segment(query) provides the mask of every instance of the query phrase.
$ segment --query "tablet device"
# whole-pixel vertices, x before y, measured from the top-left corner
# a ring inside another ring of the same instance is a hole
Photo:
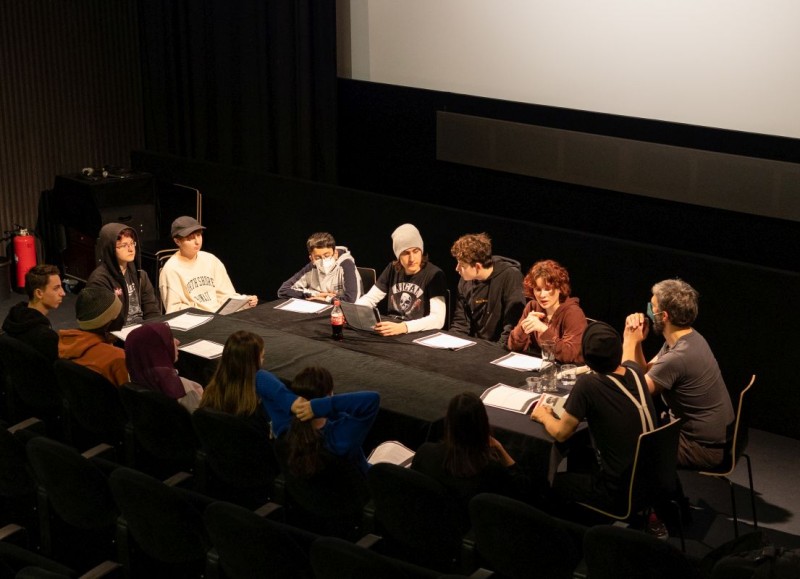
[[[368,331],[373,331],[373,327],[381,321],[380,315],[377,308],[364,305],[359,305],[352,303],[341,301],[340,305],[344,314],[346,322],[349,326],[358,329]]]

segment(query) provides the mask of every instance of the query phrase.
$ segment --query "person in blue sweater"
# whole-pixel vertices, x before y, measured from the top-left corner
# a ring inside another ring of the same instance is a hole
[[[365,474],[369,466],[361,448],[379,410],[380,400],[378,392],[366,391],[333,395],[333,378],[327,369],[319,367],[307,367],[293,379],[291,391],[274,375],[264,370],[258,370],[256,377],[256,390],[271,419],[273,436],[281,442],[285,450],[285,460],[289,469],[297,476],[311,477],[325,467],[325,452],[335,456],[348,459]]]

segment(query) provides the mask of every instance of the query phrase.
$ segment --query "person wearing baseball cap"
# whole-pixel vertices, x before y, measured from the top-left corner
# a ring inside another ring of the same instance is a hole
[[[236,292],[224,265],[215,255],[202,251],[203,232],[206,228],[191,216],[181,216],[174,220],[171,227],[171,235],[178,248],[178,252],[171,256],[164,265],[159,276],[159,291],[166,314],[188,308],[196,308],[211,312],[217,312],[228,298],[248,298],[247,307],[254,307],[258,302],[257,296],[242,296]]]
[[[71,360],[102,375],[118,388],[129,381],[124,350],[111,344],[113,338],[107,331],[122,311],[122,303],[115,293],[107,288],[97,286],[84,288],[78,295],[75,306],[78,329],[59,330],[59,357]]]
[[[356,303],[375,307],[388,294],[388,314],[395,319],[382,321],[373,328],[381,335],[389,336],[434,329],[440,329],[444,327],[446,316],[446,280],[442,270],[428,261],[421,235],[414,225],[407,223],[396,228],[392,234],[393,249],[396,259],[384,269],[369,292],[357,300]]]
[[[558,418],[549,407],[538,403],[530,418],[542,424],[548,433],[561,443],[573,435],[581,421],[587,421],[594,447],[590,460],[582,464],[571,455],[567,472],[557,473],[553,483],[553,491],[556,497],[565,502],[587,502],[602,508],[615,509],[627,500],[627,485],[639,435],[658,427],[656,410],[641,368],[636,362],[622,362],[622,339],[615,329],[603,322],[592,322],[582,336],[582,353],[587,366],[593,372],[580,374]],[[579,457],[587,453],[575,453]]]

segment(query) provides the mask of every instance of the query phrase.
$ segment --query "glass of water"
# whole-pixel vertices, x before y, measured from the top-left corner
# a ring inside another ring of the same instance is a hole
[[[571,388],[576,382],[576,365],[572,364],[563,364],[560,369],[560,380],[562,384],[566,387]]]

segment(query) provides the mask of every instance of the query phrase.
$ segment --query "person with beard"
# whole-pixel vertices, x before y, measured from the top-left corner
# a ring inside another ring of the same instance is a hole
[[[124,326],[140,323],[144,320],[159,316],[160,311],[153,286],[147,274],[141,267],[141,258],[137,250],[137,236],[135,230],[121,223],[108,223],[101,228],[97,243],[97,253],[101,262],[91,273],[87,282],[87,287],[102,287],[112,291],[119,297],[122,304],[119,316],[110,327],[110,331],[118,330]]]
[[[27,344],[45,356],[52,363],[58,358],[58,335],[53,329],[48,317],[49,313],[60,306],[65,295],[59,271],[56,266],[44,264],[35,266],[25,274],[25,288],[29,301],[22,301],[12,307],[3,323],[2,328],[8,335]]]
[[[458,284],[458,294],[450,330],[483,339],[503,346],[507,344],[509,334],[519,319],[525,305],[521,270],[519,262],[505,257],[492,255],[491,239],[486,233],[462,235],[451,247],[451,254],[457,260],[456,269],[461,278]]]
[[[568,271],[563,266],[552,260],[544,260],[535,263],[523,280],[525,293],[531,299],[525,307],[517,324],[508,336],[508,350],[540,355],[542,343],[552,342],[556,362],[565,363],[583,363],[581,352],[581,340],[588,323],[576,297],[570,297],[571,289]]]
[[[428,261],[421,235],[414,225],[407,223],[397,227],[392,234],[393,250],[397,259],[389,264],[380,275],[369,292],[357,300],[357,304],[375,307],[388,294],[388,314],[398,321],[381,321],[373,329],[382,336],[389,336],[434,329],[440,329],[444,327],[446,316],[446,281],[442,270]]]
[[[361,296],[362,284],[354,259],[345,246],[337,246],[333,236],[325,232],[319,232],[311,235],[308,239],[306,245],[310,262],[282,284],[278,291],[278,298],[295,298],[322,301],[330,303],[336,298],[350,303],[354,302]]]
[[[717,362],[706,340],[692,325],[698,314],[698,292],[687,283],[678,279],[669,279],[655,284],[652,289],[652,297],[647,306],[647,314],[633,313],[626,318],[623,345],[623,359],[637,362],[646,369],[646,383],[652,395],[661,394],[673,415],[682,419],[678,455],[678,465],[692,468],[712,468],[722,463],[728,430],[734,419],[732,404]],[[663,336],[665,341],[661,349],[649,363],[645,360],[642,343],[649,333],[648,317],[655,333]]]

